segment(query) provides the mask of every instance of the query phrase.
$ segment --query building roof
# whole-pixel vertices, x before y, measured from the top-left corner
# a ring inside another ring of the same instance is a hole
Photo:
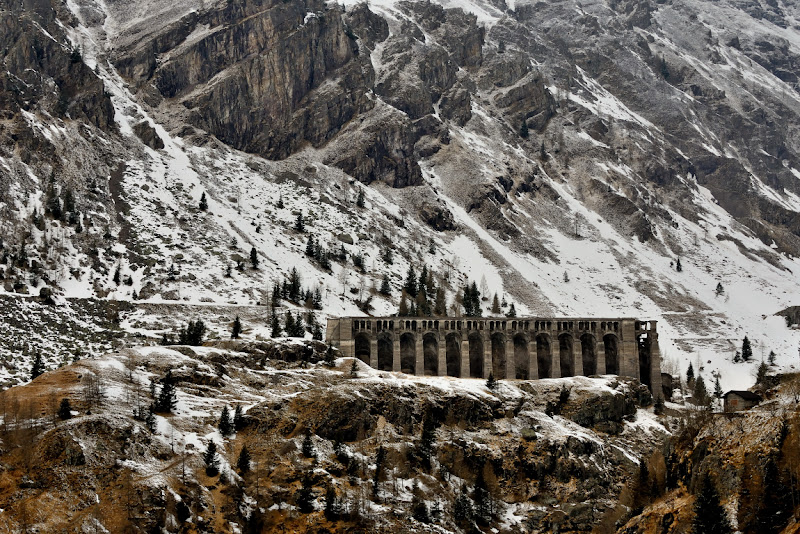
[[[728,395],[735,394],[746,400],[759,401],[761,400],[760,396],[752,392],[744,390],[732,390],[727,392],[724,396],[727,397]]]

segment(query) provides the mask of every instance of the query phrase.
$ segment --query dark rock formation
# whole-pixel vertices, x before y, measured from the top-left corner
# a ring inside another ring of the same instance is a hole
[[[456,230],[456,225],[452,213],[444,207],[433,205],[429,203],[423,203],[418,211],[423,221],[437,231]]]
[[[350,120],[373,106],[365,95],[370,82],[371,71],[356,57],[357,45],[345,30],[340,9],[327,7],[319,0],[286,3],[272,0],[265,0],[240,5],[233,2],[204,13],[192,13],[162,31],[155,38],[119,52],[117,60],[119,70],[140,86],[152,81],[164,97],[180,101],[190,111],[189,122],[210,132],[235,147],[274,158],[286,157],[308,142],[318,146],[326,142]],[[200,25],[208,25],[212,30],[204,38],[188,43],[184,39]],[[168,60],[156,64],[155,57],[168,54]]]
[[[408,117],[395,109],[384,105],[381,109],[377,109],[359,124],[351,124],[344,130],[335,143],[325,163],[335,165],[364,183],[380,180],[394,187],[402,187],[422,183],[422,174],[414,155],[414,144],[417,140]]]
[[[523,120],[527,120],[529,128],[537,130],[543,128],[555,113],[555,103],[552,96],[544,85],[544,80],[540,73],[534,72],[522,83],[496,96],[495,103],[511,116],[519,117]]]
[[[84,62],[80,50],[73,48],[66,37],[63,27],[57,23],[57,8],[61,8],[60,4],[52,5],[48,0],[38,0],[22,4],[5,0],[0,3],[0,46],[4,58],[0,81],[0,117],[9,118],[17,111],[39,109],[57,117],[83,120],[106,131],[114,130],[114,113],[109,97],[105,92],[103,83]],[[39,28],[45,29],[48,35]]]
[[[346,14],[346,19],[348,27],[346,31],[350,31],[362,41],[368,48],[372,49],[375,44],[385,41],[389,35],[389,29],[388,24],[385,19],[371,11],[366,3],[360,3],[349,10]]]
[[[133,126],[134,133],[139,137],[144,144],[156,150],[163,149],[165,145],[163,141],[152,126],[147,121],[143,121]]]

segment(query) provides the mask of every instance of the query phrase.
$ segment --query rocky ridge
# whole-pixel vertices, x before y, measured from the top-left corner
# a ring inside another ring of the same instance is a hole
[[[350,360],[339,360],[332,369],[322,363],[325,345],[226,343],[203,347],[140,347],[62,367],[26,385],[0,393],[4,414],[2,460],[5,472],[0,493],[9,522],[50,531],[92,528],[203,532],[260,531],[280,524],[302,533],[326,524],[333,530],[391,528],[404,532],[435,528],[456,533],[470,524],[454,512],[455,500],[462,493],[472,502],[473,486],[486,484],[487,499],[478,522],[488,521],[502,531],[589,531],[600,522],[612,522],[626,511],[618,496],[637,458],[653,449],[667,432],[640,403],[650,403],[649,393],[638,382],[611,378],[579,378],[515,384],[502,382],[489,391],[483,381],[413,377],[377,372],[359,364],[354,378]],[[177,388],[177,403],[173,413],[157,413],[153,430],[132,415],[139,404],[149,404],[148,380],[159,382],[170,369]],[[238,429],[230,435],[220,435],[217,424],[224,405],[232,411],[237,404],[245,409]],[[211,440],[218,446],[221,475],[207,475],[201,455]],[[236,459],[245,444],[254,461],[252,471],[237,475]],[[311,513],[301,511],[300,482],[311,484]],[[69,398],[74,414],[64,421],[55,415],[62,398]],[[334,518],[325,508],[329,486],[339,504]],[[591,422],[578,415],[590,406],[605,406]],[[416,498],[425,503],[433,519],[425,519],[413,508]],[[384,449],[384,458],[375,464],[379,448]],[[303,442],[310,439],[313,457]]]

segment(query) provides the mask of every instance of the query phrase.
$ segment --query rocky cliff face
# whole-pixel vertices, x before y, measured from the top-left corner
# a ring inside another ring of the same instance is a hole
[[[395,314],[406,271],[433,265],[449,311],[462,312],[456,295],[465,284],[484,278],[485,314],[495,293],[523,315],[644,316],[657,319],[664,344],[684,366],[697,353],[720,370],[744,333],[770,322],[764,318],[795,303],[800,203],[796,141],[800,105],[791,71],[798,53],[792,28],[795,6],[759,7],[751,2],[594,2],[466,1],[344,3],[304,2],[101,2],[78,0],[67,5],[36,2],[9,4],[5,12],[2,145],[0,157],[0,278],[3,290],[111,299],[253,304],[271,303],[271,289],[298,269],[308,290],[324,295],[319,314]],[[765,353],[774,339],[787,358],[796,345],[793,332],[773,329],[763,339]],[[300,301],[279,303],[282,311],[301,311]],[[386,277],[390,292],[378,292]]]
[[[649,453],[666,432],[640,404],[642,388],[637,382],[582,378],[554,380],[549,383],[501,383],[491,392],[480,380],[410,379],[360,366],[352,377],[349,360],[339,360],[333,368],[319,362],[326,348],[323,344],[239,343],[223,342],[214,347],[142,347],[71,365],[45,375],[28,385],[0,393],[0,404],[13,419],[0,427],[2,464],[9,465],[0,494],[7,519],[19,525],[53,531],[101,526],[111,531],[192,530],[198,532],[266,532],[281,526],[296,532],[314,532],[323,527],[339,531],[391,529],[406,532],[435,528],[453,532],[490,527],[502,532],[590,532],[598,524],[610,525],[625,508],[618,498],[634,465],[629,458]],[[169,369],[173,375],[178,401],[171,413],[156,414],[151,425],[133,412],[150,403],[147,378],[160,382]],[[216,429],[223,406],[233,411],[235,404],[244,407],[234,432],[222,436]],[[207,471],[202,455],[211,440],[216,444],[218,472]],[[236,462],[245,445],[251,454],[250,470],[242,471]],[[56,416],[64,397],[75,411],[68,417]]]
[[[4,119],[11,119],[20,111],[44,111],[57,118],[84,121],[105,131],[114,130],[114,112],[100,78],[87,67],[79,49],[73,47],[67,38],[59,17],[70,17],[61,4],[42,0],[21,4],[17,2],[3,2],[0,6],[2,10],[0,45],[4,51],[3,62],[3,71],[0,75],[0,103]]]
[[[171,104],[182,104],[188,111],[187,120],[234,147],[274,158],[283,158],[296,151],[306,142],[318,146],[326,142],[354,117],[368,110],[373,105],[365,96],[372,74],[370,66],[357,60],[357,44],[345,31],[341,10],[327,7],[322,1],[290,2],[259,2],[231,3],[199,13],[192,12],[143,42],[136,42],[126,49],[117,51],[115,61],[122,74],[139,86],[151,83]]]

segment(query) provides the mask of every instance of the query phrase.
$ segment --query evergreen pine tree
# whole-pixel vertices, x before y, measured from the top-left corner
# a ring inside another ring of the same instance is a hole
[[[235,408],[233,419],[233,426],[235,431],[241,430],[245,427],[246,423],[241,405],[237,404]]]
[[[379,291],[379,293],[385,296],[390,296],[391,294],[391,287],[388,276],[384,274]]]
[[[753,354],[751,344],[749,338],[745,336],[742,343],[741,355],[743,360],[746,362],[750,360]]]
[[[296,303],[299,299],[300,294],[302,287],[302,282],[301,277],[296,267],[292,267],[287,287],[287,296],[288,300]]]
[[[59,407],[57,414],[58,418],[62,420],[66,420],[72,417],[71,411],[72,409],[68,398],[62,398]]]
[[[173,376],[170,368],[168,370],[165,376],[162,380],[161,389],[154,405],[154,411],[158,413],[171,413],[177,401],[176,396],[176,390]]]
[[[323,339],[323,333],[321,325],[317,323],[313,325],[312,330],[312,339],[318,341],[322,341]]]
[[[478,317],[482,317],[481,300],[481,294],[477,287],[476,282],[473,281],[470,288],[472,301],[473,301],[473,316]]]
[[[34,380],[45,372],[45,368],[41,353],[42,352],[37,351],[33,361],[30,375],[32,380]]]
[[[676,265],[676,271],[678,272],[682,272],[682,265],[680,259],[681,258],[677,258]]]
[[[276,207],[280,209],[284,208],[284,203],[282,199],[282,195],[279,195],[279,198],[277,202]]]
[[[363,189],[359,188],[358,194],[357,196],[356,203],[357,207],[362,208],[365,206],[365,199]]]
[[[301,233],[305,232],[305,227],[303,213],[299,212],[296,219],[294,227],[296,231]]]
[[[315,458],[316,454],[310,430],[307,430],[304,437],[301,448],[302,454],[307,458]]]
[[[721,504],[719,494],[715,486],[708,473],[704,473],[701,477],[698,486],[697,494],[694,506],[695,518],[692,525],[692,534],[732,534],[732,529],[726,511]]]
[[[741,363],[742,361],[741,355],[741,351],[737,350],[736,349],[735,354],[733,360],[734,363]]]
[[[341,512],[335,489],[332,485],[328,485],[325,496],[325,501],[326,501],[324,513],[325,517],[329,520],[332,521],[337,519]]]
[[[768,356],[768,362],[770,366],[775,365],[776,357],[776,356],[775,352],[771,350]]]
[[[257,251],[255,247],[252,247],[250,253],[250,261],[253,269],[258,269],[259,264],[259,260]]]
[[[701,406],[708,408],[710,407],[710,400],[707,389],[702,376],[698,376],[694,381],[693,396],[693,400],[696,405]]]
[[[493,297],[491,310],[493,314],[498,315],[499,315],[501,310],[500,308],[500,304],[498,296],[496,292],[495,292]]]
[[[689,387],[693,387],[695,377],[692,363],[690,361],[688,368],[687,367],[686,378],[687,384]]]
[[[520,127],[519,134],[521,138],[526,139],[529,137],[529,131],[527,123],[527,120],[523,118],[522,122]]]
[[[313,292],[312,301],[312,305],[313,309],[320,310],[322,309],[322,296],[321,289],[318,285]]]
[[[210,440],[204,453],[203,458],[206,468],[206,472],[207,476],[213,477],[219,474],[219,460],[217,457],[217,447],[213,440]]]
[[[207,201],[206,194],[207,193],[203,192],[199,203],[199,208],[201,211],[205,211],[208,209],[208,205]]]
[[[244,445],[241,450],[239,455],[237,459],[236,465],[241,475],[245,475],[250,470],[251,462],[251,455],[246,445]]]
[[[358,367],[356,359],[353,359],[352,364],[350,370],[350,377],[353,378],[358,378]]]
[[[237,315],[233,323],[231,337],[233,339],[238,339],[241,333],[242,329],[242,327],[240,319],[238,315]]]
[[[715,377],[714,393],[714,397],[718,399],[719,401],[723,396],[723,389],[722,391],[719,375]]]
[[[285,315],[285,332],[288,337],[294,337],[295,327],[295,320],[293,314],[288,310]]]
[[[412,298],[416,297],[418,290],[417,280],[415,271],[412,265],[410,265],[407,273],[406,280],[404,286],[406,293]]]
[[[461,291],[461,303],[463,308],[463,312],[464,316],[469,317],[473,315],[472,308],[472,302],[469,284],[466,284]]]
[[[157,425],[154,412],[154,407],[152,403],[148,408],[145,417],[144,423],[147,428],[151,433],[155,433],[157,429]]]
[[[297,506],[300,512],[308,514],[314,512],[313,485],[310,475],[307,472],[302,479],[301,488],[297,491],[296,498]]]
[[[309,235],[305,252],[306,256],[314,258],[316,253],[316,246],[315,241],[313,235]]]
[[[292,334],[293,335],[289,337],[305,337],[305,329],[303,319],[299,312],[295,316],[294,322],[294,326]]]
[[[759,365],[757,370],[756,381],[756,385],[760,385],[765,386],[767,385],[767,378],[769,370],[769,366],[763,361]]]
[[[486,381],[486,387],[491,390],[494,390],[497,385],[497,381],[494,376],[492,372],[491,371]]]
[[[218,427],[221,435],[224,437],[231,435],[234,431],[233,424],[230,417],[230,412],[227,405],[223,407],[220,418]]]
[[[189,321],[186,327],[182,329],[179,335],[179,344],[185,345],[198,346],[202,345],[204,335],[205,335],[206,328],[202,320],[198,319],[195,321]]]
[[[514,303],[512,303],[508,312],[506,315],[511,318],[515,317],[518,315],[517,314]]]
[[[719,281],[715,289],[715,294],[716,296],[720,296],[724,294],[724,289],[722,284],[721,283]]]
[[[74,196],[71,188],[67,187],[64,193],[63,212],[66,214],[70,214],[74,213],[76,208],[75,203]]]
[[[278,317],[276,313],[273,313],[271,320],[271,332],[270,334],[272,338],[276,338],[281,336],[282,331]]]

